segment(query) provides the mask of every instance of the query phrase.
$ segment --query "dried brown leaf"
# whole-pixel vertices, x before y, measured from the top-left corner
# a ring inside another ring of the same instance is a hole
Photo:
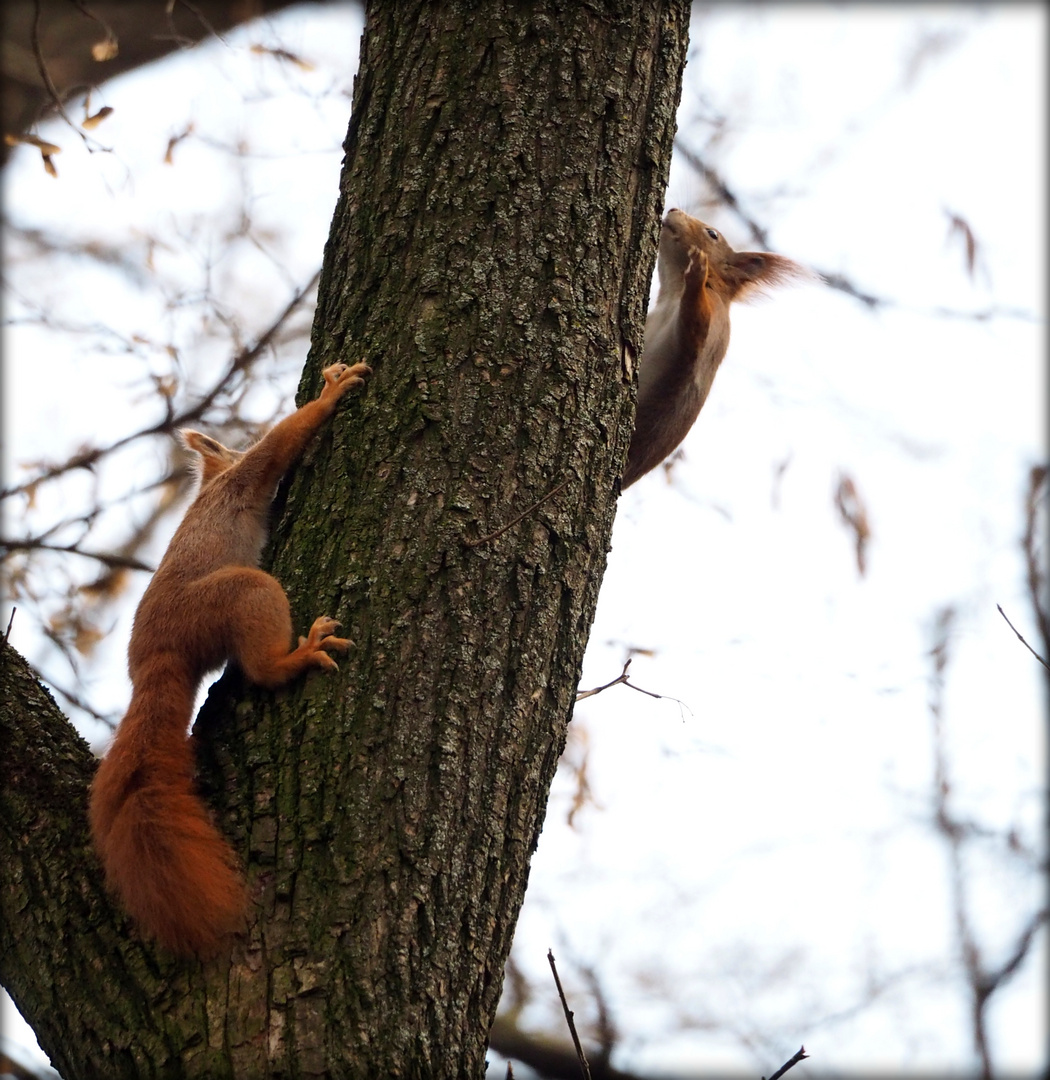
[[[116,36],[109,32],[106,37],[92,46],[91,53],[94,60],[98,62],[102,62],[110,60],[114,58],[118,55],[119,48]]]
[[[863,577],[866,571],[866,549],[871,536],[871,530],[866,509],[860,497],[855,484],[851,477],[843,473],[840,477],[835,496],[835,504],[844,523],[854,533],[856,562],[859,574]]]
[[[315,65],[310,62],[285,49],[278,47],[270,47],[259,44],[253,44],[250,48],[250,52],[260,55],[269,55],[281,60],[289,61],[304,71],[314,71]]]
[[[173,152],[176,145],[190,135],[194,131],[194,126],[191,122],[181,133],[170,138],[167,145],[163,160],[164,164],[173,165]]]
[[[90,130],[94,129],[114,111],[112,107],[105,106],[92,115],[85,117],[81,124],[82,128]]]
[[[975,234],[969,223],[962,217],[946,209],[945,213],[949,220],[949,239],[957,235],[962,236],[965,252],[965,262],[968,274],[972,279],[975,273],[978,253],[978,242]]]
[[[20,144],[30,145],[36,147],[45,155],[52,155],[61,152],[61,147],[42,139],[37,136],[30,134],[24,134],[20,135],[12,134],[5,134],[5,141],[8,145],[13,146]]]

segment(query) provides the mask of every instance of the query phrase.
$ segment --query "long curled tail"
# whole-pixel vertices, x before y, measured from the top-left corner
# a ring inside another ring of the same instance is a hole
[[[232,850],[213,825],[193,786],[194,750],[186,734],[192,709],[193,689],[175,669],[159,665],[135,692],[112,747],[100,763],[91,790],[89,817],[94,844],[104,867],[107,882],[144,935],[155,939],[177,955],[207,957],[216,954],[225,937],[243,927],[247,894]]]

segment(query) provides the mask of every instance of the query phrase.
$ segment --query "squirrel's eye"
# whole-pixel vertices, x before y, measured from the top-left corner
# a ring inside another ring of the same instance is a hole
[[[709,237],[713,240],[719,240],[719,235],[716,230],[707,227],[707,233]]]

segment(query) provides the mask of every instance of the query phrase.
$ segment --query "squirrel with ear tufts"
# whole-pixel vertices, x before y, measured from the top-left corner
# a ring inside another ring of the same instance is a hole
[[[677,209],[671,209],[662,223],[658,253],[659,293],[646,321],[644,347],[639,368],[639,383],[635,427],[621,484],[622,491],[658,465],[681,443],[699,415],[728,347],[730,331],[729,309],[731,302],[744,300],[765,288],[813,276],[796,262],[777,254],[734,251],[717,230]]]
[[[338,669],[328,651],[345,651],[352,642],[332,635],[339,623],[320,616],[294,649],[289,603],[281,584],[256,566],[266,537],[266,516],[278,484],[348,389],[361,385],[371,369],[362,363],[326,367],[322,394],[273,427],[257,444],[241,454],[196,431],[179,432],[186,447],[200,454],[200,487],[137,608],[128,651],[128,666],[133,688],[130,705],[92,783],[89,812],[92,836],[109,884],[142,933],[180,956],[211,957],[245,922],[248,895],[231,847],[214,826],[194,786],[194,750],[187,732],[201,679],[228,659],[238,664],[251,682],[276,688],[311,668]]]

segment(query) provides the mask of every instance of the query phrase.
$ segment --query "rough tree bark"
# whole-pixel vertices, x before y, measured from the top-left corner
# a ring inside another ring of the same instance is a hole
[[[369,6],[339,195],[324,264],[303,397],[316,394],[323,365],[366,358],[376,371],[363,397],[351,397],[280,494],[270,561],[302,628],[321,611],[338,617],[357,645],[336,676],[316,675],[276,695],[245,688],[234,672],[219,681],[197,721],[202,785],[246,864],[254,901],[251,929],[225,960],[182,964],[142,944],[105,898],[86,838],[83,803],[92,768],[85,748],[6,648],[0,676],[14,757],[2,777],[0,976],[65,1076],[480,1076],[506,959],[567,723],[605,561],[633,410],[631,394],[686,49],[687,3],[380,3]]]

